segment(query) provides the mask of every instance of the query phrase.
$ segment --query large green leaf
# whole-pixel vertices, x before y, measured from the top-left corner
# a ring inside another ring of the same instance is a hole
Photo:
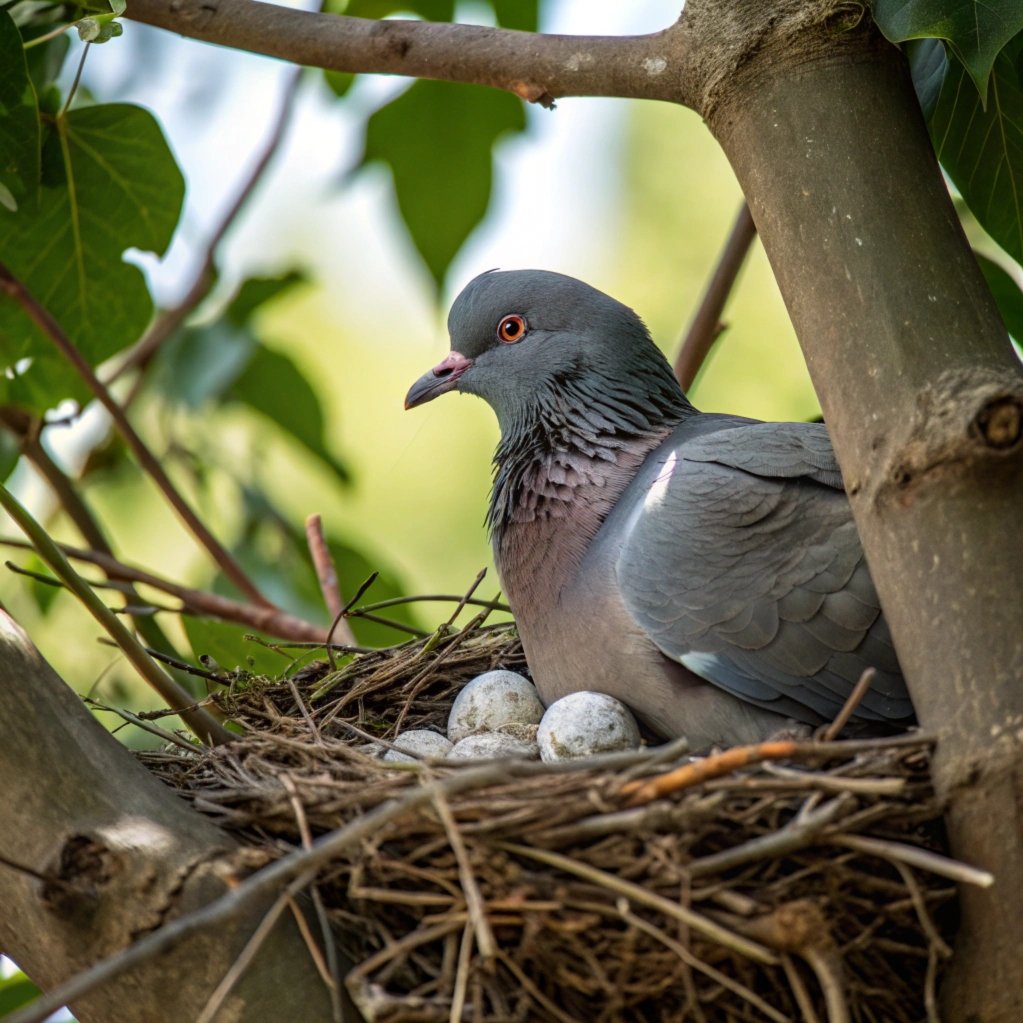
[[[874,19],[887,38],[896,43],[922,38],[939,38],[947,41],[972,78],[982,99],[986,98],[988,79],[997,55],[1011,38],[1023,30],[1023,4],[1018,0],[874,0],[873,11]]]
[[[154,118],[147,110],[124,104],[108,104],[75,110],[49,123],[42,151],[42,186],[35,201],[26,201],[16,214],[0,210],[0,259],[24,282],[35,299],[50,312],[90,363],[94,365],[135,341],[152,315],[152,301],[142,272],[122,259],[129,246],[161,254],[166,250],[179,217],[185,182]],[[8,365],[20,357],[50,355],[54,347],[11,298],[0,299],[0,348]],[[83,398],[87,391],[70,370],[61,365],[34,388],[47,396],[40,410],[68,397]],[[18,397],[25,401],[26,385]],[[34,362],[25,377],[37,369]]]
[[[367,126],[364,162],[382,161],[391,168],[399,210],[414,243],[439,287],[455,254],[486,213],[491,193],[493,146],[504,133],[524,130],[526,123],[522,102],[509,94],[494,90],[421,80],[371,116]]]
[[[260,345],[228,392],[228,397],[249,406],[267,417],[330,467],[341,481],[348,480],[347,470],[331,453],[325,440],[325,423],[320,401],[313,387],[292,360],[282,352]]]
[[[0,9],[0,205],[13,212],[19,203],[34,193],[38,186],[40,171],[40,129],[35,93],[29,77],[20,32],[6,10]]]
[[[0,1014],[5,1015],[34,1001],[40,994],[39,988],[23,973],[19,971],[8,978],[0,978]]]
[[[987,109],[983,107],[965,69],[954,59],[949,61],[937,99],[928,118],[928,125],[938,158],[981,226],[1017,261],[1023,261],[1023,94],[1016,68],[1016,62],[1023,37],[1018,37],[997,57],[991,77]]]
[[[1003,267],[979,253],[974,252],[986,281],[995,299],[1007,330],[1017,342],[1023,343],[1023,293],[1015,280]]]

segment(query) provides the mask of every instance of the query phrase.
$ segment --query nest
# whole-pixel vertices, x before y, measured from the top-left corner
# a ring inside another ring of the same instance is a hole
[[[511,626],[483,626],[477,618],[467,628],[328,665],[314,664],[281,681],[247,680],[218,699],[245,732],[236,743],[210,750],[171,749],[142,755],[148,767],[202,811],[270,860],[338,828],[353,836],[310,885],[352,967],[343,982],[369,1021],[714,1021],[913,1021],[935,1018],[935,992],[955,921],[953,880],[966,870],[942,856],[941,808],[928,781],[929,744],[921,737],[842,742],[767,743],[692,760],[678,744],[566,764],[391,764],[373,757],[366,746],[413,727],[442,727],[455,694],[474,675],[497,666],[523,670],[523,655]]]

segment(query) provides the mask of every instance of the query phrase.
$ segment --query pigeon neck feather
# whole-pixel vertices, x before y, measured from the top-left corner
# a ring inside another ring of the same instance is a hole
[[[608,384],[590,389],[573,381],[561,380],[533,395],[529,406],[502,425],[502,437],[495,455],[495,474],[488,519],[497,564],[512,605],[530,601],[540,587],[559,589],[572,575],[599,529],[650,451],[657,447],[680,421],[696,413],[670,375],[666,381],[659,373],[649,389]]]

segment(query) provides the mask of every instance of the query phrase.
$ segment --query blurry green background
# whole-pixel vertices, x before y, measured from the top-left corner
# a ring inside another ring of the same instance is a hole
[[[483,523],[497,423],[483,402],[456,394],[406,414],[401,405],[407,386],[448,351],[444,320],[450,300],[471,277],[487,268],[543,267],[583,278],[634,307],[672,358],[737,212],[741,195],[731,170],[698,117],[666,104],[566,98],[553,112],[530,107],[527,130],[497,144],[489,213],[455,258],[439,294],[398,213],[386,165],[359,167],[366,116],[408,86],[396,79],[359,79],[342,102],[310,71],[282,152],[222,247],[218,289],[203,315],[210,319],[244,278],[300,270],[307,279],[261,307],[253,323],[262,343],[293,358],[319,395],[330,454],[349,471],[349,483],[247,406],[217,402],[190,409],[144,397],[134,409],[137,423],[220,538],[242,547],[245,564],[274,597],[297,612],[326,622],[314,590],[289,578],[302,552],[283,532],[300,533],[305,515],[321,512],[328,536],[362,555],[342,567],[342,588],[350,596],[372,567],[403,593],[463,593],[481,567],[491,568],[480,595],[498,591]],[[185,216],[167,260],[132,255],[147,269],[159,301],[171,305],[187,282],[211,227],[229,202],[268,130],[288,68],[269,60],[198,45],[127,22],[123,38],[91,52],[84,81],[96,99],[140,102],[158,115],[188,181]],[[776,419],[807,419],[819,410],[769,266],[756,243],[725,315],[729,327],[690,394],[697,407]],[[91,457],[84,491],[110,529],[122,558],[181,582],[209,587],[211,569],[149,484],[109,443]],[[0,596],[62,675],[80,689],[139,708],[155,703],[114,651],[97,643],[98,628],[70,597],[4,572]],[[613,34],[656,30],[677,17],[677,4],[658,0],[632,5],[596,5],[570,0],[541,5],[542,30]],[[59,538],[78,541],[40,484],[19,470],[17,489]],[[53,447],[73,470],[90,447],[88,423],[73,430],[48,431]],[[424,173],[423,189],[434,189],[440,218],[451,186]],[[412,614],[426,628],[447,617],[445,608],[418,606]],[[457,8],[462,21],[487,14],[472,4]],[[161,617],[167,628],[188,649],[172,616]]]

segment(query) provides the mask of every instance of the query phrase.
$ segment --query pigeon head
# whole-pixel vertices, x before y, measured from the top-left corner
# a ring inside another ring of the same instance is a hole
[[[640,318],[628,307],[579,280],[551,271],[486,272],[472,280],[455,300],[448,319],[452,351],[442,362],[422,376],[407,393],[405,408],[415,407],[453,390],[480,396],[493,407],[504,434],[530,428],[545,417],[559,419],[599,415],[602,407],[610,413],[609,428],[647,428],[652,424],[680,418],[690,409],[665,358],[654,344]]]

